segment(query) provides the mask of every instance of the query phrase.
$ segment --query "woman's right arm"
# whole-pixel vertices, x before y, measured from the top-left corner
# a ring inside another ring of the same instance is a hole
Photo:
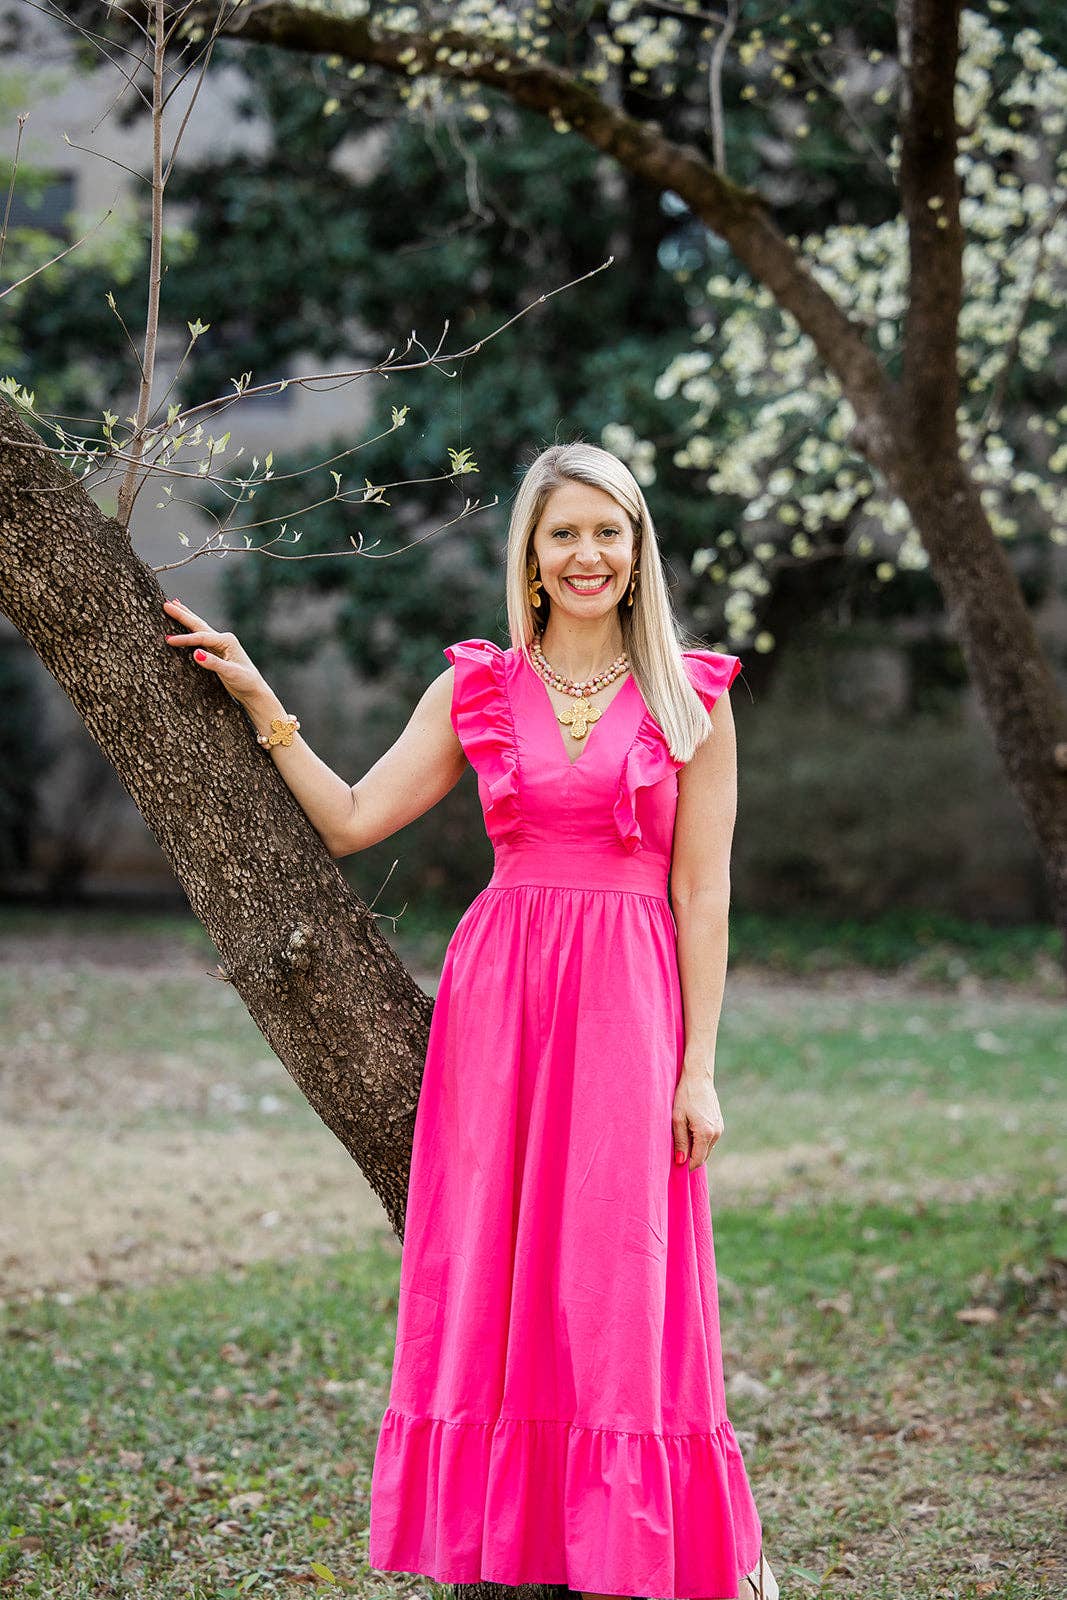
[[[398,739],[353,787],[316,755],[297,730],[290,744],[267,747],[279,771],[331,855],[337,858],[369,848],[426,812],[457,784],[467,759],[450,720],[454,668],[450,666],[428,685]],[[196,646],[204,658],[196,662],[218,675],[230,694],[244,706],[258,733],[269,733],[271,721],[287,715],[284,707],[231,633],[217,633],[180,601],[166,601],[165,612],[194,631],[167,637],[170,644]]]

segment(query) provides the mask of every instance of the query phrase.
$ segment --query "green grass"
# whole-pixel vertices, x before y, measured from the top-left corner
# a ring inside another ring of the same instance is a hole
[[[1057,1600],[1067,1592],[1067,1548],[1061,1515],[1067,1487],[1067,1194],[1063,1171],[1067,1037],[1061,1000],[1019,987],[946,991],[850,972],[841,985],[800,984],[762,970],[728,985],[716,1067],[727,1132],[709,1166],[725,1358],[731,1404],[785,1600]],[[337,1256],[308,1255],[141,1287],[13,1299],[0,1314],[0,1594],[55,1600],[228,1600],[231,1595],[291,1596],[329,1585],[327,1568],[369,1600],[445,1594],[425,1577],[374,1574],[365,1566],[369,1472],[392,1359],[399,1260],[389,1239]],[[147,1184],[158,1131],[262,1134],[276,1153],[272,1205],[298,1205],[303,1172],[322,1173],[325,1133],[228,986],[213,981],[210,945],[189,920],[25,921],[0,914],[0,933],[12,937],[0,976],[0,1114],[26,1147],[40,1130],[63,1131],[72,1155],[88,1141],[145,1142]],[[87,928],[106,954],[115,933],[156,958],[189,936],[195,959],[142,970],[78,960]],[[200,1186],[236,1218],[241,1203],[226,1175],[237,1141],[220,1146]],[[69,966],[41,961],[42,944],[69,936]],[[37,1216],[46,1196],[3,1191]],[[335,1179],[342,1206],[351,1182],[343,1163]],[[53,1153],[52,1186],[63,1178],[61,1155]]]
[[[19,1595],[206,1597],[291,1594],[318,1561],[369,1597],[440,1590],[426,1580],[386,1578],[365,1566],[370,1463],[391,1361],[399,1265],[395,1250],[378,1245],[353,1254],[132,1292],[111,1292],[66,1305],[49,1300],[9,1308],[4,1318],[0,1411],[11,1420],[3,1434],[4,1515],[0,1525],[0,1586]],[[839,1204],[778,1214],[769,1206],[717,1214],[715,1231],[728,1376],[739,1364],[768,1387],[766,1396],[731,1401],[779,1578],[797,1596],[821,1592],[812,1578],[840,1552],[878,1545],[878,1572],[864,1559],[861,1592],[868,1597],[937,1595],[926,1565],[967,1566],[961,1541],[977,1518],[991,1560],[1012,1563],[1052,1548],[1051,1473],[1064,1471],[1064,1441],[1051,1434],[1053,1400],[1067,1347],[1067,1329],[1041,1306],[1039,1275],[1050,1253],[1067,1254],[1067,1218],[1036,1197],[963,1207]],[[990,1522],[999,1482],[1015,1485],[1046,1474],[1050,1493],[1045,1513]],[[957,1319],[977,1299],[998,1312],[988,1326]],[[1020,1597],[1049,1593],[1025,1577],[995,1593]],[[977,1577],[949,1591],[963,1600],[979,1593]]]
[[[731,959],[785,973],[804,975],[855,968],[888,973],[906,972],[915,982],[955,985],[968,978],[1029,985],[1039,984],[1051,994],[1063,994],[1062,941],[1051,925],[990,925],[935,913],[905,910],[868,920],[794,914],[773,918],[735,908],[731,917]]]
[[[920,910],[904,910],[867,920],[816,914],[764,915],[735,904],[731,915],[730,960],[783,975],[810,976],[854,970],[907,975],[914,983],[954,988],[969,981],[1014,985],[1055,998],[1062,997],[1065,984],[1063,942],[1051,925],[993,925]],[[213,946],[199,923],[189,915],[104,909],[69,910],[0,906],[0,938],[68,930],[79,935],[90,933],[105,941],[117,932],[149,942],[177,941],[184,947],[214,960]],[[464,909],[429,895],[409,903],[395,923],[381,914],[378,926],[408,963],[418,968],[438,966],[450,934]]]

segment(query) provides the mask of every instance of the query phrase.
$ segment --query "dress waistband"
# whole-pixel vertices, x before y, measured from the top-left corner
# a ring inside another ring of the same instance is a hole
[[[524,886],[554,887],[578,891],[607,891],[636,893],[667,899],[669,861],[659,853],[615,854],[601,847],[584,856],[580,846],[543,844],[536,846],[502,846],[496,850],[494,870],[488,888],[508,888]]]

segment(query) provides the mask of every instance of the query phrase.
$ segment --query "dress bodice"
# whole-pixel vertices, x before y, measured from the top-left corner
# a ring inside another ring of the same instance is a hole
[[[486,829],[495,851],[494,886],[538,882],[582,889],[628,889],[664,895],[669,871],[681,762],[675,759],[633,676],[629,675],[585,735],[581,752],[573,761],[564,745],[565,734],[545,684],[520,651],[477,638],[447,646],[443,652],[455,668],[452,704],[452,723],[476,774]],[[738,657],[704,650],[683,651],[687,675],[709,710],[742,668]]]

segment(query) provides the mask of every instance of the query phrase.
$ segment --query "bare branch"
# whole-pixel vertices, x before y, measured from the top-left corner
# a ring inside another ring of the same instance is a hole
[[[163,206],[164,189],[162,167],[163,117],[162,99],[165,52],[165,0],[154,0],[153,100],[152,213],[147,315],[144,351],[141,366],[138,403],[131,447],[135,459],[140,456],[143,436],[148,419],[157,345],[162,266]],[[131,462],[118,495],[117,521],[128,530],[137,491],[138,477],[136,462]]]
[[[0,291],[0,299],[2,299],[52,266],[63,259],[82,244],[95,233],[112,214],[114,208],[110,206],[107,211],[87,232],[68,246],[19,280]],[[6,217],[5,219],[5,237],[6,235]],[[0,246],[4,240],[0,238]]]
[[[726,52],[738,22],[739,0],[728,0],[727,15],[723,22],[711,52],[708,70],[710,112],[714,168],[721,174],[726,174],[724,119],[722,95],[722,73]]]

